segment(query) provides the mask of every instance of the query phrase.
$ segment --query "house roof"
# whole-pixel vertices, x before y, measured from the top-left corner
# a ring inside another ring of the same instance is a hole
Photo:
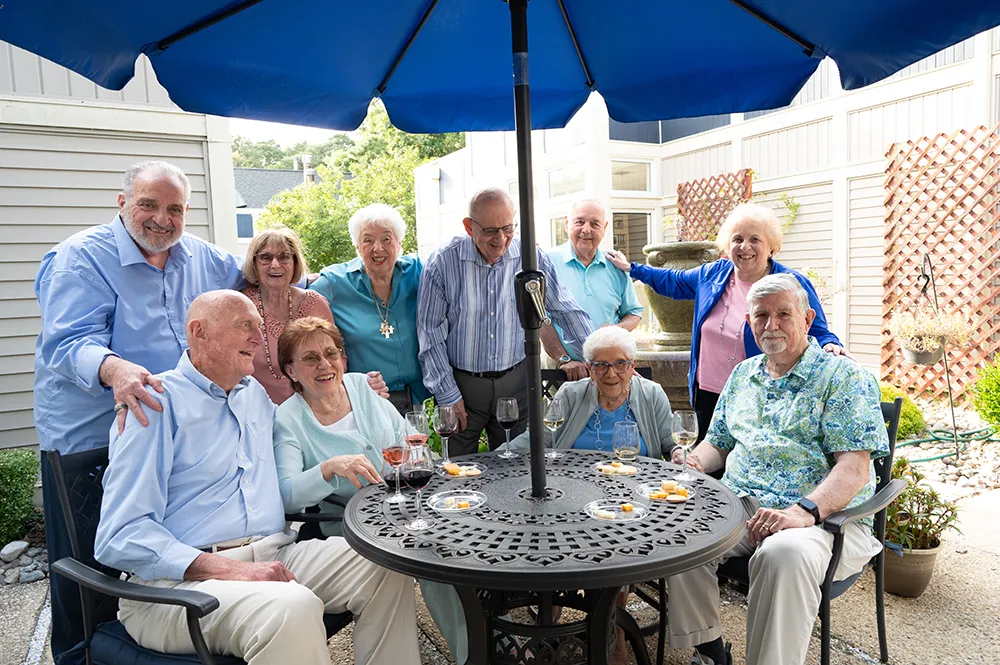
[[[237,197],[237,207],[246,207],[252,209],[257,209],[265,207],[272,197],[280,192],[293,189],[303,183],[303,174],[302,170],[278,169],[241,168],[234,168],[234,175]],[[316,182],[321,179],[316,175]]]

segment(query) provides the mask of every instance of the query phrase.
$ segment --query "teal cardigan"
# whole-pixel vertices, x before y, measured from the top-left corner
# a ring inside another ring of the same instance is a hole
[[[326,497],[332,494],[349,499],[357,490],[349,480],[334,475],[329,482],[324,480],[319,464],[335,455],[364,454],[381,473],[383,463],[381,450],[383,437],[405,431],[406,423],[389,401],[378,396],[370,387],[364,374],[346,373],[343,380],[351,405],[357,429],[354,433],[333,433],[324,429],[301,394],[296,393],[277,408],[273,432],[274,456],[278,474],[279,488],[286,512],[297,512],[306,507],[319,504]],[[320,525],[325,535],[341,535],[340,521]],[[321,504],[321,513],[341,516],[344,509],[325,502]]]

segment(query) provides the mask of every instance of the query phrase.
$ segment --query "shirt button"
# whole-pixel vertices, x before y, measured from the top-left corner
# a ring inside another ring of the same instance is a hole
[[[373,449],[372,445],[368,444],[364,447],[368,450],[372,450]]]
[[[489,293],[491,294],[495,291],[493,289],[489,289]]]
[[[492,339],[495,337],[493,336],[495,335],[491,334],[489,335],[490,339]]]
[[[496,315],[495,314],[495,313],[491,311],[490,314],[492,316]]]

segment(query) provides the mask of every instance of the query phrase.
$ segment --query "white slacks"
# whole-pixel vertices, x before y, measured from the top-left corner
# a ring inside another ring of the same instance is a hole
[[[199,621],[208,646],[213,652],[241,657],[251,665],[283,665],[288,663],[326,665],[330,664],[323,614],[350,611],[354,616],[354,665],[419,665],[413,579],[380,567],[362,558],[339,537],[295,543],[294,531],[270,536],[248,546],[222,552],[218,555],[247,562],[280,561],[295,575],[297,582],[251,582],[214,580],[191,582],[131,580],[153,586],[192,589],[211,594],[219,600],[220,607]],[[118,616],[131,636],[143,647],[167,653],[194,653],[183,608],[121,600]]]
[[[667,579],[669,595],[669,643],[672,648],[688,648],[711,641],[722,635],[719,614],[719,587],[716,573],[719,563],[730,557],[750,557],[750,579],[747,616],[747,642],[746,665],[802,665],[805,660],[812,628],[817,616],[821,598],[820,587],[832,554],[833,535],[818,526],[787,529],[771,536],[753,548],[746,536],[722,559]],[[842,580],[859,571],[880,549],[868,526],[853,524],[846,528],[842,557],[835,574],[835,580]],[[744,497],[743,504],[746,520],[756,512],[758,505],[752,498]]]

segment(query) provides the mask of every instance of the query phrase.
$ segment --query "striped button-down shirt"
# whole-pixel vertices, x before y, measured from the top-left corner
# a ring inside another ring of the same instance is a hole
[[[521,249],[519,240],[514,240],[500,260],[491,266],[482,257],[469,236],[454,238],[432,254],[425,267],[419,289],[417,319],[420,351],[419,358],[423,371],[425,385],[441,404],[452,404],[462,399],[453,376],[452,367],[469,372],[488,372],[505,370],[524,360],[524,332],[518,319],[515,294],[515,274],[521,270]],[[545,309],[562,330],[564,343],[582,357],[582,343],[594,329],[589,315],[581,309],[572,295],[561,283],[547,255],[538,250],[538,264],[546,279]]]

